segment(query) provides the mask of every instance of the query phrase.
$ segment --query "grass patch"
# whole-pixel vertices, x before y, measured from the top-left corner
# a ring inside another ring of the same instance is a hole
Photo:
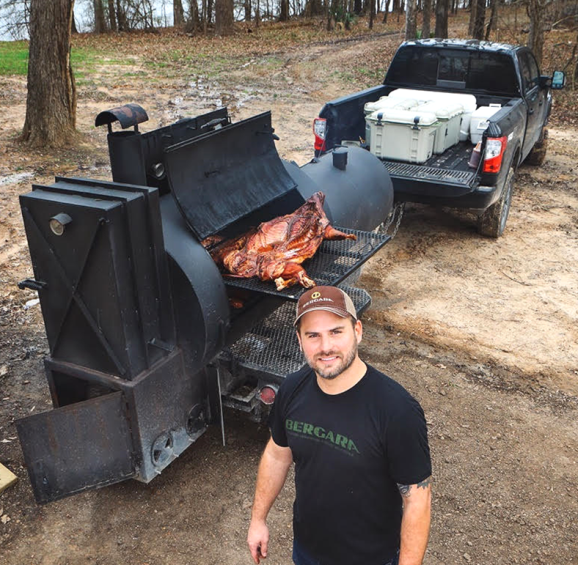
[[[0,44],[0,75],[27,75],[28,59],[28,41],[2,41]]]
[[[28,59],[29,45],[27,41],[6,41],[0,43],[0,75],[26,75],[28,70]],[[110,62],[107,58],[107,53],[91,48],[84,48],[73,48],[71,55],[73,71],[76,77],[81,77],[98,65],[105,65]]]

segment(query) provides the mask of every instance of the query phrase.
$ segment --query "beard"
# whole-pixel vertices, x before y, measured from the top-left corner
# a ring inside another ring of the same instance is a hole
[[[342,356],[336,352],[323,352],[312,357],[310,357],[304,354],[305,359],[308,364],[315,372],[321,378],[328,380],[334,379],[340,375],[352,365],[358,353],[358,344],[355,340],[351,348],[351,349]],[[337,356],[337,364],[332,367],[324,367],[318,358],[329,357],[332,356]]]

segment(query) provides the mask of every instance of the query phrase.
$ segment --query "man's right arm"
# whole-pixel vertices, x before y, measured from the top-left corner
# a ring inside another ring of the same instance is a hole
[[[269,533],[266,521],[268,513],[285,482],[288,472],[293,460],[290,448],[278,446],[271,438],[266,447],[260,462],[257,478],[256,489],[247,541],[254,562],[259,565],[261,557],[266,558],[269,538]]]

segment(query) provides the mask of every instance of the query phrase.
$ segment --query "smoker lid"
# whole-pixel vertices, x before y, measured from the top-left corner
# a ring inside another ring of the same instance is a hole
[[[200,240],[217,233],[234,223],[293,190],[296,184],[284,167],[275,147],[270,111],[168,147],[165,151],[165,160],[167,176],[172,193],[189,226]]]

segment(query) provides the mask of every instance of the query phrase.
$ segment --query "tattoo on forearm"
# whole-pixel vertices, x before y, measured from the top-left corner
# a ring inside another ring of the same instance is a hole
[[[431,485],[432,481],[432,477],[430,476],[425,479],[417,484],[417,487],[420,488],[424,488],[424,489]]]
[[[414,485],[403,485],[398,483],[397,486],[402,497],[407,498],[410,496],[412,487]],[[421,488],[425,489],[432,484],[432,478],[431,476],[416,484],[417,488]]]
[[[401,496],[406,498],[410,495],[411,485],[407,485],[397,484],[397,486],[401,495]]]

